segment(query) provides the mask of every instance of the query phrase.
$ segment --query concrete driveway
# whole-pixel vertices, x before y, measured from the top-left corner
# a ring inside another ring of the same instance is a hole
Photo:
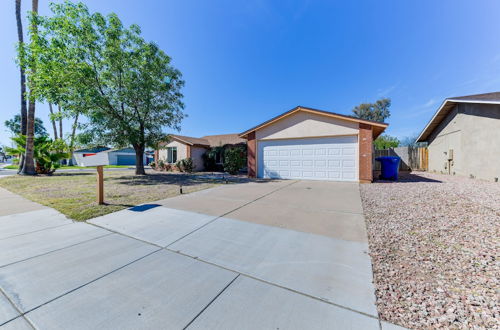
[[[124,329],[164,328],[175,329],[377,329],[391,325],[379,322],[375,302],[372,274],[358,184],[304,181],[265,181],[222,186],[125,210],[94,219],[86,223],[74,223],[52,209],[42,207],[28,212],[5,211],[0,218],[0,324],[6,328],[75,329],[103,328]]]

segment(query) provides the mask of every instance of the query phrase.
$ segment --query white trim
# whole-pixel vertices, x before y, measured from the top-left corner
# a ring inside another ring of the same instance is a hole
[[[452,99],[446,99],[446,101],[450,101],[460,103],[471,103],[488,104],[500,104],[500,101],[493,101],[475,100],[470,100]]]
[[[455,99],[451,98],[449,99],[445,99],[441,105],[435,113],[431,119],[425,127],[421,132],[416,140],[416,142],[420,142],[419,141],[424,133],[425,133],[429,126],[433,122],[436,117],[441,111],[444,106],[449,102],[458,103],[463,103],[484,104],[500,104],[500,101],[495,101],[475,100],[467,100]]]

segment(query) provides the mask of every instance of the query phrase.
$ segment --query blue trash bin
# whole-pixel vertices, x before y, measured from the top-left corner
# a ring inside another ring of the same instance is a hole
[[[391,156],[385,156],[381,157],[378,157],[374,160],[381,162],[381,173],[380,177],[381,179],[390,180],[394,180],[394,181],[398,180],[398,175],[400,159],[399,157]]]

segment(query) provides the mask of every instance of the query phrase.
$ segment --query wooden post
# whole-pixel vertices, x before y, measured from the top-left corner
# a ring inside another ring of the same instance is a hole
[[[104,196],[103,177],[103,166],[101,165],[99,166],[97,166],[97,203],[100,205],[104,204]]]

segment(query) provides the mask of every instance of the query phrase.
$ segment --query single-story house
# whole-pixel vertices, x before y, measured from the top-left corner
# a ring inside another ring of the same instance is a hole
[[[195,171],[204,171],[203,154],[208,150],[215,147],[222,147],[230,145],[234,146],[246,144],[246,140],[240,137],[236,134],[210,135],[199,138],[172,134],[169,137],[169,142],[160,143],[159,148],[156,152],[155,158],[170,164],[174,164],[178,161],[187,158],[191,158],[193,161]],[[217,164],[222,164],[223,160],[223,156],[220,151],[217,155],[216,160]]]
[[[134,148],[129,148],[113,149],[106,147],[94,147],[96,148],[91,148],[76,150],[73,154],[73,163],[79,166],[83,166],[85,157],[94,155],[98,153],[106,153],[108,165],[127,165],[134,166],[136,157]],[[145,152],[144,159],[144,164],[147,165],[148,161],[146,153]]]
[[[321,110],[298,106],[289,111],[264,122],[238,135],[247,140],[248,173],[250,177],[269,178],[304,179],[342,181],[371,182],[373,178],[372,142],[384,131],[388,124],[366,120]]]
[[[434,115],[418,137],[416,142],[428,142],[429,171],[448,174],[475,177],[487,180],[497,181],[500,176],[500,92],[489,93],[449,98],[445,99]]]

